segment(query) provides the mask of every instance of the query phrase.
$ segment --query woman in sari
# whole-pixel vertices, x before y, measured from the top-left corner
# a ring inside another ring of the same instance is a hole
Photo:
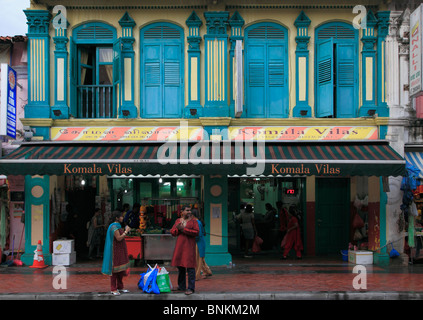
[[[120,295],[120,293],[126,293],[130,291],[124,289],[123,281],[123,277],[126,276],[129,269],[129,260],[125,238],[130,229],[127,225],[124,231],[121,225],[123,221],[123,213],[119,211],[114,211],[112,215],[112,222],[107,231],[104,250],[102,273],[111,277],[111,293],[114,295]]]
[[[196,251],[197,262],[196,271],[196,281],[201,279],[205,279],[205,278],[213,275],[210,269],[205,260],[205,245],[206,247],[205,238],[206,233],[204,228],[204,224],[201,220],[197,209],[192,209],[192,213],[197,221],[199,226],[199,234],[196,238],[196,242],[197,246]],[[201,272],[204,275],[201,278]]]
[[[297,218],[295,215],[295,207],[291,206],[288,212],[288,217],[287,232],[281,244],[281,247],[284,248],[282,259],[286,259],[291,249],[294,248],[296,252],[297,259],[301,259],[301,251],[303,250],[303,246],[301,238],[301,233],[299,223]]]

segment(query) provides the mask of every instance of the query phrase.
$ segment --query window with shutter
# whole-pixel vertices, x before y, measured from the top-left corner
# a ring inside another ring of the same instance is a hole
[[[287,33],[285,28],[274,23],[259,23],[246,29],[245,59],[246,77],[246,111],[247,117],[268,118],[288,117],[289,109],[288,102],[287,69]]]
[[[336,22],[323,25],[316,29],[316,89],[315,91],[316,117],[326,117],[349,118],[356,117],[358,108],[358,35],[356,30],[351,26],[345,23]]]
[[[108,24],[100,22],[90,22],[79,26],[72,30],[72,36],[70,40],[70,78],[71,87],[70,91],[71,107],[71,114],[78,118],[113,118],[117,116],[118,90],[121,78],[120,53],[120,42],[117,40],[116,29]]]
[[[155,23],[146,27],[141,30],[142,72],[141,86],[142,116],[148,118],[171,118],[180,117],[183,109],[183,34],[182,29],[174,25],[167,23]]]

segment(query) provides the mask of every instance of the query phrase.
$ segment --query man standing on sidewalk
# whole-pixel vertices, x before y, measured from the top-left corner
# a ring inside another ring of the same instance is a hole
[[[199,227],[191,212],[191,208],[187,205],[182,207],[181,217],[175,223],[171,230],[172,235],[177,237],[171,265],[177,267],[179,272],[178,277],[178,286],[177,291],[185,291],[186,296],[195,292],[195,278],[196,256],[196,237],[199,233]],[[188,273],[188,290],[186,290],[186,273]]]

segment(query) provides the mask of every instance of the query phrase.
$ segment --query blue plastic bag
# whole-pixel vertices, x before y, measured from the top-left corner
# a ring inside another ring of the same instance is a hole
[[[146,281],[144,286],[143,291],[147,293],[151,293],[160,294],[160,291],[157,282],[157,276],[158,270],[156,267],[149,275]]]
[[[138,288],[142,290],[147,293],[151,293],[160,294],[160,291],[157,282],[157,277],[158,269],[156,265],[153,269],[150,265],[149,268],[145,273],[140,274],[141,276],[140,280],[138,282]]]

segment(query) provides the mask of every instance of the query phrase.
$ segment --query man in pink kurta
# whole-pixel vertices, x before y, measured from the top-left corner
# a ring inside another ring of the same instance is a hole
[[[178,291],[185,291],[185,294],[189,295],[195,292],[195,278],[196,256],[196,237],[199,233],[199,227],[197,221],[194,219],[189,206],[182,207],[181,217],[175,223],[171,230],[171,234],[177,238],[172,260],[172,266],[176,266],[178,269]],[[186,290],[186,273],[188,273],[188,290]]]

